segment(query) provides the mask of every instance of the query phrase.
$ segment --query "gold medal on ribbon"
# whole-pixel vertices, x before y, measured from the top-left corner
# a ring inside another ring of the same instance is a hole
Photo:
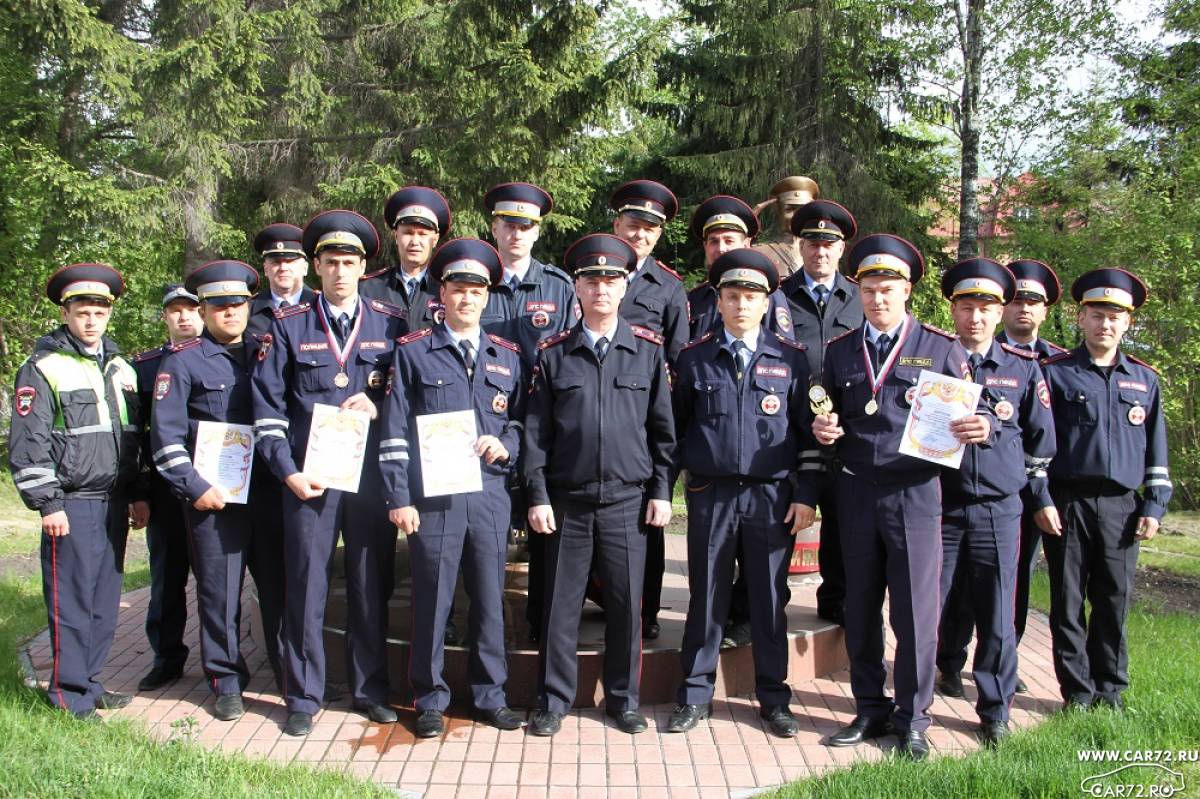
[[[350,381],[348,375],[344,372],[338,372],[333,379],[333,383],[338,388],[346,388],[349,384]]]
[[[867,403],[864,408],[864,412],[868,415],[874,415],[879,410],[879,406],[875,398],[873,396]]]

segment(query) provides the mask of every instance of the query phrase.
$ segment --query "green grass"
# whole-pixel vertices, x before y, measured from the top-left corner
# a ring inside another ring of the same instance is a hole
[[[1163,527],[1155,538],[1142,544],[1140,548],[1139,565],[1155,567],[1200,580],[1200,527],[1195,520],[1196,514],[1180,513],[1169,515],[1164,521]]]

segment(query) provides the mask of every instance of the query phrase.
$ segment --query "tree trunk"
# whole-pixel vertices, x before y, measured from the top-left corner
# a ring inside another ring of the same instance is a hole
[[[963,260],[978,255],[978,234],[980,222],[980,213],[978,197],[979,155],[980,136],[977,115],[983,58],[982,35],[982,19],[986,0],[967,0],[964,35],[961,41],[963,53],[963,79],[960,103],[960,129],[961,151],[959,235],[958,259]]]

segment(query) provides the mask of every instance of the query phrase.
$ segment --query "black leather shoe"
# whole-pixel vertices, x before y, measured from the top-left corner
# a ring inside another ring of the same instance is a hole
[[[1073,696],[1066,700],[1062,709],[1063,713],[1078,712],[1083,712],[1089,710],[1095,701],[1093,697],[1083,696]]]
[[[660,623],[656,622],[644,622],[642,626],[642,638],[645,640],[655,640],[659,638],[661,631]]]
[[[699,721],[707,719],[711,716],[711,704],[689,704],[675,708],[666,726],[666,732],[672,733],[685,732],[696,727]]]
[[[980,731],[983,744],[988,747],[994,747],[1003,739],[1009,735],[1009,727],[1006,721],[998,720],[993,721],[985,721],[981,723]]]
[[[440,711],[434,710],[421,711],[416,721],[415,728],[415,735],[420,738],[433,738],[441,736],[444,731],[444,720],[443,715]]]
[[[844,626],[844,612],[842,608],[818,608],[817,614],[820,619],[830,622],[839,626]]]
[[[917,761],[925,760],[929,753],[929,746],[925,734],[920,731],[910,730],[900,734],[898,751],[901,756]]]
[[[81,711],[73,713],[74,718],[79,721],[93,723],[99,722],[102,720],[100,715],[99,715],[94,708],[85,711]]]
[[[648,727],[647,719],[639,713],[635,711],[630,710],[617,713],[608,713],[609,717],[614,721],[618,729],[630,735],[637,734],[646,731]]]
[[[790,738],[798,734],[800,727],[799,723],[786,705],[776,705],[778,706],[765,707],[761,709],[760,714],[767,722],[772,732],[779,737]]]
[[[525,720],[517,713],[507,707],[482,710],[477,711],[479,720],[498,729],[508,731],[519,729],[525,726]]]
[[[312,732],[312,715],[307,713],[297,712],[293,712],[289,714],[284,727],[284,733],[290,736],[306,736]]]
[[[872,720],[862,716],[856,716],[852,722],[827,738],[826,745],[833,747],[855,746],[869,739],[881,737],[892,733],[891,726],[887,720]]]
[[[748,622],[729,623],[725,628],[720,648],[725,649],[751,645],[751,630]]]
[[[1108,708],[1113,711],[1120,712],[1124,710],[1124,706],[1123,701],[1120,696],[1097,695],[1092,704],[1092,707]]]
[[[183,673],[183,665],[155,665],[139,682],[137,687],[139,691],[153,691],[163,687],[179,679]]]
[[[537,645],[540,641],[540,626],[537,626],[530,624],[528,636],[531,643]]]
[[[451,620],[447,620],[444,632],[444,646],[456,646],[461,643],[462,638],[455,623]]]
[[[528,729],[531,734],[537,736],[548,737],[557,733],[561,728],[562,715],[546,710],[539,710],[534,713]]]
[[[213,716],[220,721],[231,721],[241,717],[245,712],[242,697],[238,694],[226,694],[217,696]]]
[[[935,685],[937,692],[943,696],[957,698],[962,698],[964,695],[964,691],[961,672],[940,672],[939,677]]]
[[[1015,692],[1019,694],[1024,694],[1028,692],[1028,688],[1025,682],[1018,676],[1016,682]]]
[[[365,714],[371,722],[382,724],[391,724],[398,722],[398,715],[396,711],[386,704],[374,704],[364,705],[357,704],[353,707],[357,711]]]
[[[104,691],[95,701],[95,708],[103,710],[111,710],[123,708],[127,706],[131,703],[132,699],[129,694],[108,691]]]

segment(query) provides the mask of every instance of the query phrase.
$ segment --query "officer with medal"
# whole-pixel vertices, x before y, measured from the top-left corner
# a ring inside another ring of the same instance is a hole
[[[257,338],[268,332],[274,317],[275,311],[315,300],[316,294],[303,283],[309,271],[309,264],[301,241],[303,232],[300,227],[285,223],[273,223],[260,230],[254,237],[253,246],[263,259],[263,274],[266,279],[266,286],[252,299],[247,334],[251,338]]]
[[[353,211],[333,210],[316,215],[305,228],[302,241],[321,283],[321,294],[315,302],[280,310],[260,350],[253,385],[255,443],[273,473],[284,482],[283,507],[287,599],[283,625],[285,645],[285,697],[289,714],[284,730],[289,735],[307,735],[323,700],[326,668],[322,626],[339,533],[344,541],[348,619],[348,669],[354,706],[377,723],[393,723],[398,717],[387,703],[388,683],[386,652],[387,606],[394,587],[394,555],[397,533],[379,496],[382,490],[378,467],[378,414],[395,339],[406,331],[403,308],[357,296],[367,259],[378,253],[379,237],[372,223]],[[317,403],[366,412],[372,421],[357,494],[330,489],[302,470],[314,407]]]
[[[665,527],[671,517],[670,486],[675,443],[668,374],[662,335],[620,319],[619,306],[638,256],[626,242],[610,234],[591,234],[569,247],[563,261],[573,274],[583,316],[579,324],[542,342],[527,408],[522,467],[530,499],[529,522],[533,534],[546,537],[546,605],[540,661],[540,709],[534,714],[529,731],[542,737],[557,733],[577,694],[577,645],[582,602],[594,551],[604,593],[606,616],[603,677],[607,713],[624,733],[635,734],[647,729],[647,721],[638,711],[641,662],[641,599],[646,548],[642,525]]]
[[[772,241],[753,245],[755,249],[766,255],[776,267],[781,281],[799,272],[803,264],[802,241],[794,232],[792,220],[797,211],[820,197],[819,185],[813,179],[803,176],[789,176],[777,182],[771,189],[768,199],[757,204],[753,210],[758,216],[769,206],[774,206],[777,230],[776,238]]]
[[[703,245],[706,272],[718,257],[733,249],[751,246],[753,240],[760,230],[760,222],[750,207],[740,199],[725,195],[716,195],[705,200],[694,211],[691,222],[691,231]],[[721,319],[717,307],[717,291],[706,280],[690,291],[687,296],[691,314],[689,331],[691,341],[721,326]],[[786,298],[776,290],[769,298],[769,308],[765,321],[769,330],[792,338],[792,322]]]
[[[675,366],[673,400],[681,469],[687,470],[689,607],[681,652],[683,680],[678,692],[678,705],[667,725],[668,732],[684,732],[710,715],[724,620],[728,614],[736,552],[741,551],[748,589],[757,698],[770,730],[782,737],[796,736],[800,726],[790,711],[791,690],[786,683],[789,653],[785,607],[788,599],[787,576],[796,533],[813,523],[822,456],[811,436],[812,414],[808,406],[809,369],[803,345],[762,329],[768,296],[778,287],[778,273],[766,255],[743,247],[720,256],[710,268],[709,283],[717,287],[723,327],[689,344]]]
[[[638,264],[629,277],[629,287],[620,307],[621,316],[631,324],[654,330],[662,335],[668,364],[673,364],[689,338],[689,315],[686,292],[680,275],[653,257],[653,250],[662,234],[664,227],[678,212],[678,201],[674,194],[662,184],[648,180],[634,180],[618,188],[611,196],[609,206],[617,215],[613,222],[613,233],[628,242],[638,256]],[[663,528],[646,527],[647,556],[643,597],[643,637],[649,640],[657,639],[660,629],[658,621],[665,564]]]
[[[171,350],[172,346],[197,337],[202,329],[197,297],[181,284],[171,284],[165,288],[162,301],[162,317],[168,336],[168,341],[135,357],[132,365],[136,373],[140,407],[144,409],[142,416],[142,475],[150,505],[150,517],[145,531],[150,564],[151,582],[145,625],[146,636],[154,653],[153,667],[139,682],[138,691],[156,690],[178,679],[182,674],[189,650],[183,640],[187,617],[187,586],[190,562],[182,507],[153,465],[149,425],[154,383],[161,361]]]
[[[396,247],[397,264],[364,276],[360,289],[362,296],[381,300],[406,309],[410,331],[428,328],[441,319],[439,286],[429,273],[429,263],[438,242],[450,232],[451,216],[449,204],[441,194],[434,189],[421,186],[407,186],[393,193],[385,204],[384,217],[393,234]]]
[[[1045,471],[1055,452],[1055,433],[1046,388],[1035,354],[993,339],[1005,305],[1013,300],[1017,281],[1005,267],[990,258],[972,258],[961,261],[942,275],[941,292],[950,302],[956,332],[968,355],[972,381],[982,386],[981,404],[991,409],[997,421],[997,435],[989,445],[968,448],[958,470],[943,469],[941,600],[943,623],[947,617],[973,619],[978,631],[972,674],[978,690],[976,705],[983,742],[992,746],[1008,735],[1009,708],[1016,690],[1017,655],[1012,598],[1016,589],[1016,567],[1020,536],[1021,492],[1028,490],[1042,517],[1052,505]],[[958,630],[939,631],[937,665],[943,676],[958,676],[965,663],[965,649],[971,631],[968,625],[966,641],[946,640]]]
[[[440,290],[439,303],[445,308],[446,320],[400,338],[393,359],[393,379],[384,408],[379,458],[390,521],[406,535],[411,556],[413,630],[408,671],[417,712],[416,736],[424,738],[441,736],[451,695],[443,674],[444,628],[449,618],[460,565],[471,604],[469,615],[471,656],[467,671],[475,709],[482,720],[502,730],[519,729],[525,720],[508,708],[504,688],[507,676],[503,598],[510,504],[505,481],[518,462],[526,388],[518,345],[493,334],[482,334],[478,323],[490,288],[503,277],[499,257],[490,244],[474,239],[456,239],[437,249],[429,268]],[[423,479],[416,420],[423,415],[473,410],[479,435],[473,445],[480,459],[483,487],[478,493],[427,496]]]
[[[240,261],[220,260],[203,265],[190,273],[185,284],[200,300],[205,329],[201,336],[173,346],[156,375],[151,439],[155,467],[184,505],[196,587],[202,666],[215,700],[214,717],[226,722],[244,715],[242,695],[251,677],[240,651],[241,592],[247,567],[254,578],[261,610],[268,658],[274,672],[279,674],[281,645],[280,628],[283,609],[283,543],[279,526],[270,521],[279,517],[279,506],[259,499],[258,484],[277,482],[261,463],[252,465],[247,493],[239,497],[198,473],[193,458],[198,449],[198,433],[201,422],[251,426],[254,421],[251,392],[252,367],[257,361],[256,345],[245,337],[251,307],[250,300],[260,280],[255,270]]]
[[[1051,586],[1050,621],[1054,666],[1063,699],[1069,708],[1085,708],[1097,703],[1120,710],[1129,682],[1125,624],[1131,600],[1139,542],[1155,537],[1173,491],[1168,468],[1167,434],[1158,374],[1147,364],[1124,351],[1120,346],[1148,292],[1144,282],[1127,270],[1110,268],[1088,271],[1074,282],[1070,293],[1079,306],[1077,320],[1084,342],[1073,350],[1045,359],[1043,366],[1056,422],[1057,454],[1049,466],[1050,489],[1058,517],[1040,521]],[[1085,599],[1092,611],[1085,618]]]
[[[863,238],[851,251],[848,262],[859,284],[866,323],[828,343],[823,371],[823,392],[814,392],[813,401],[830,400],[833,409],[814,418],[813,433],[821,445],[833,445],[842,466],[835,478],[839,520],[848,589],[845,600],[845,636],[857,713],[851,723],[828,738],[829,746],[851,746],[894,731],[900,736],[899,752],[916,760],[928,756],[926,733],[933,691],[941,557],[941,514],[940,466],[899,453],[902,436],[918,377],[923,368],[961,378],[970,374],[966,353],[953,335],[921,323],[905,311],[914,284],[924,273],[924,258],[908,241],[885,233]],[[950,430],[962,443],[979,444],[994,440],[994,421],[982,411],[951,423]],[[897,641],[894,672],[895,699],[887,694],[882,609],[885,591],[889,598],[892,627]]]
[[[827,341],[862,325],[863,313],[857,285],[841,274],[839,266],[846,245],[857,233],[856,221],[849,211],[833,201],[812,200],[791,213],[791,230],[799,245],[803,266],[780,284],[780,290],[788,299],[795,338],[805,346],[813,380],[819,384]],[[821,582],[817,589],[817,613],[820,618],[838,624],[844,620],[843,603],[846,587],[845,574],[841,553],[833,478],[838,468],[831,463],[824,476],[825,482],[818,504],[821,522],[818,556]]]
[[[114,302],[125,291],[123,277],[109,265],[89,263],[64,266],[48,278],[45,295],[60,308],[61,325],[37,341],[34,350],[17,371],[10,424],[9,465],[15,487],[25,505],[41,515],[41,568],[53,660],[47,692],[49,703],[80,718],[94,718],[96,709],[124,708],[131,700],[130,695],[105,690],[100,679],[116,630],[127,530],[144,528],[150,512],[144,499],[133,496],[139,476],[140,413],[136,373],[105,334]]]
[[[519,344],[525,372],[530,373],[537,359],[538,345],[542,340],[568,329],[577,322],[574,284],[568,274],[554,265],[540,262],[532,257],[532,248],[540,236],[542,219],[551,212],[553,202],[549,194],[533,184],[517,182],[497,185],[486,193],[484,203],[491,216],[491,231],[503,268],[502,282],[490,290],[481,321],[484,330]],[[537,642],[543,625],[544,541],[539,535],[526,538],[529,558],[526,616],[530,638]],[[519,484],[510,485],[513,509],[512,528],[518,530],[526,529],[528,501]]]

